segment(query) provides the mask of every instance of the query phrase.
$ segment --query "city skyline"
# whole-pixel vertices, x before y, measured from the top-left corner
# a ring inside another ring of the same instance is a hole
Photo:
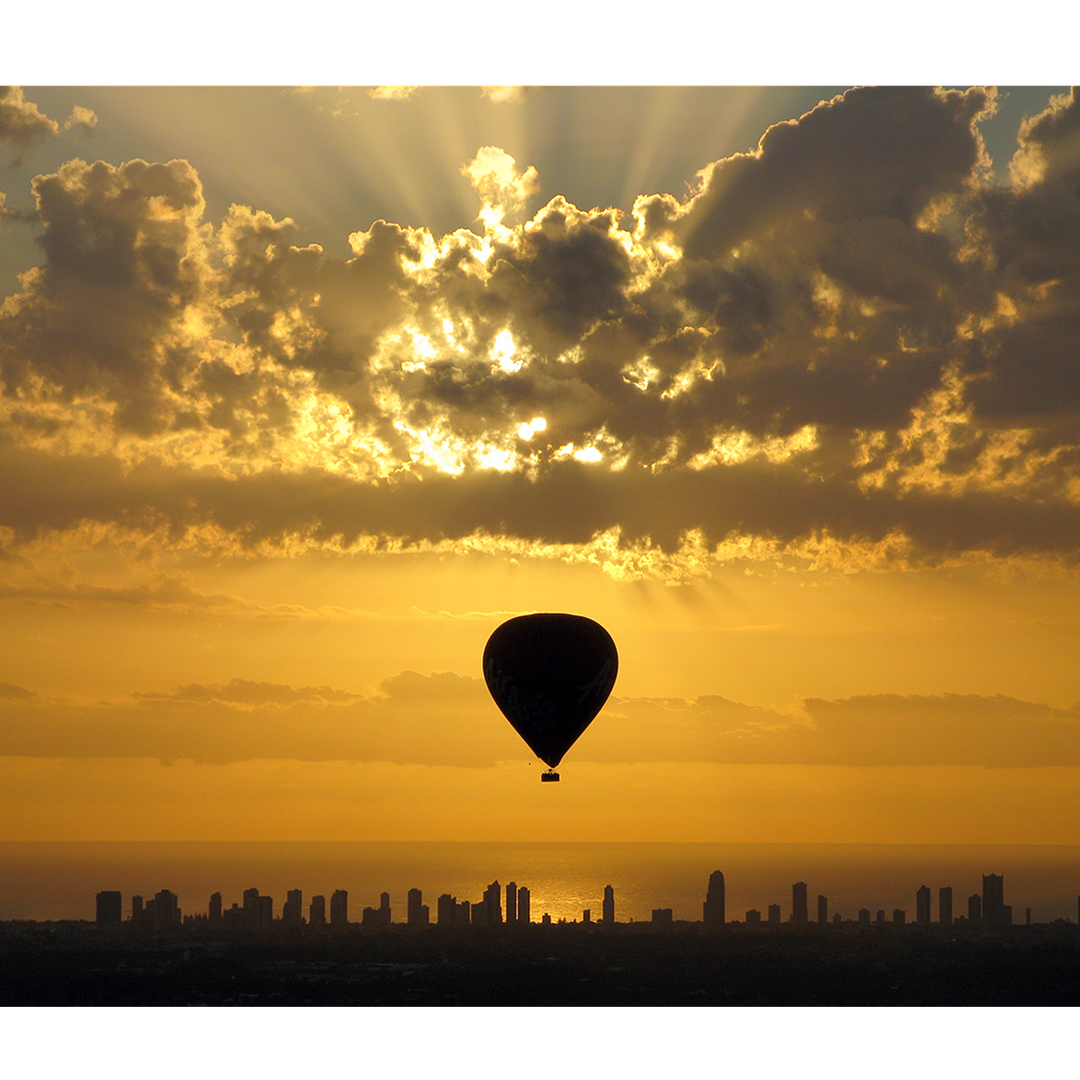
[[[8,839],[401,839],[1072,843],[1080,840],[1080,677],[1074,656],[1080,589],[1075,205],[1078,98],[1065,87],[956,86],[373,88],[29,86],[3,98],[0,350],[0,806]],[[565,611],[597,620],[617,643],[620,673],[608,703],[566,756],[560,785],[539,785],[535,761],[487,695],[480,664],[486,640],[511,615]]]
[[[308,919],[302,918],[303,890],[290,889],[279,917],[274,917],[273,898],[254,887],[244,890],[243,902],[224,909],[220,891],[211,896],[206,914],[190,913],[183,919],[175,894],[165,888],[146,901],[141,894],[132,894],[125,919],[122,893],[112,889],[97,893],[95,922],[99,927],[128,925],[163,930],[189,926],[236,931],[264,931],[278,924],[285,929],[343,929],[351,925],[384,929],[394,925],[390,893],[381,892],[379,908],[365,907],[361,919],[348,919],[348,890],[336,889],[330,900],[330,920],[326,920],[326,896],[311,896]],[[447,892],[439,896],[434,921],[418,887],[408,889],[404,926],[414,927],[489,927],[531,924],[531,895],[528,887],[509,881],[504,891],[497,879],[486,888],[480,901],[461,900]],[[1014,924],[1013,906],[1004,902],[1004,874],[983,874],[981,891],[968,897],[968,916],[953,917],[951,885],[938,888],[937,917],[931,917],[931,888],[923,884],[914,891],[914,925],[1001,927]],[[662,925],[692,921],[711,929],[730,924],[760,925],[761,910],[750,907],[742,917],[728,917],[725,906],[725,879],[722,870],[709,875],[700,920],[675,919],[671,908],[652,909],[651,923]],[[792,900],[786,920],[780,904],[770,904],[767,924],[810,925],[806,882],[791,885]],[[821,926],[848,923],[871,924],[871,909],[863,908],[845,918],[838,909],[829,916],[829,897],[819,893],[816,899],[816,923]],[[610,926],[617,924],[614,887],[605,885],[599,925]],[[906,925],[907,910],[895,909],[887,920],[885,908],[878,908],[873,923]],[[580,920],[562,917],[556,921],[592,924],[592,908],[582,908]],[[549,925],[555,920],[544,911],[537,924]],[[1080,898],[1077,894],[1076,924],[1080,925]],[[1031,924],[1031,908],[1027,907],[1023,922]],[[1074,921],[1058,917],[1055,922]]]

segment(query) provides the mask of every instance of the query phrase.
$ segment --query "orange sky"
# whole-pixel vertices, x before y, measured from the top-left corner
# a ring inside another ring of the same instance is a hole
[[[0,814],[3,839],[430,839],[1080,843],[1080,575],[1080,372],[1080,102],[1071,92],[887,87],[855,90],[425,89],[398,95],[361,90],[13,89],[0,99],[0,374]],[[574,611],[602,622],[619,646],[620,674],[609,704],[566,757],[559,786],[538,784],[539,766],[487,696],[479,664],[486,638],[506,617],[533,610]]]

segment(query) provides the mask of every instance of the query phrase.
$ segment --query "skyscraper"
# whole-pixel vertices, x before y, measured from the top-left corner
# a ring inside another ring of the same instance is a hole
[[[606,925],[613,925],[615,921],[615,907],[613,887],[610,885],[605,886],[602,910],[602,922]]]
[[[803,882],[797,882],[792,885],[792,908],[791,923],[804,926],[808,920],[807,885]]]
[[[384,892],[380,895],[379,924],[385,926],[390,926],[392,921],[391,914],[390,897],[388,893]]]
[[[951,925],[953,921],[952,906],[952,891],[951,887],[944,887],[939,890],[939,923],[946,926]]]
[[[179,927],[182,922],[182,915],[176,895],[167,889],[158,891],[154,898],[153,921],[155,929]]]
[[[324,895],[315,895],[312,899],[309,910],[309,926],[315,928],[325,927],[326,923],[326,900]]]
[[[423,895],[419,889],[408,889],[408,923],[410,927],[426,927],[430,919],[428,905],[423,903]]]
[[[817,900],[817,920],[820,925],[826,925],[828,921],[828,904],[827,897],[823,895],[818,895]]]
[[[502,925],[501,889],[498,881],[494,881],[486,890],[483,897],[484,917],[484,924],[488,926]]]
[[[336,927],[345,927],[348,922],[348,896],[347,891],[338,889],[332,894],[330,905],[330,925]]]
[[[118,891],[104,891],[98,893],[96,899],[96,922],[98,926],[119,925],[122,921],[122,894]]]
[[[703,921],[705,925],[723,925],[726,920],[725,893],[725,880],[722,871],[714,871],[710,876],[705,900],[703,904]]]
[[[517,911],[517,923],[528,924],[530,921],[530,890],[523,886],[518,888],[517,893],[518,906]]]
[[[928,926],[931,922],[931,891],[928,886],[924,885],[917,890],[916,899],[916,924],[923,926]]]
[[[287,898],[282,909],[282,922],[285,927],[294,928],[300,927],[303,921],[302,912],[302,890],[290,890],[287,894]]]
[[[438,898],[437,905],[437,924],[441,927],[453,926],[457,924],[457,903],[456,898],[449,894],[443,894]]]
[[[505,920],[508,925],[517,922],[517,887],[515,882],[510,882],[506,887],[506,911]]]
[[[216,892],[210,897],[208,913],[208,921],[213,926],[219,926],[222,921],[222,897],[220,892]]]
[[[978,894],[973,894],[969,897],[968,904],[968,916],[969,922],[976,923],[982,921],[982,897]]]
[[[1007,917],[1003,891],[1003,875],[983,875],[982,908],[982,916],[984,921],[991,924],[1000,925],[1010,921]]]

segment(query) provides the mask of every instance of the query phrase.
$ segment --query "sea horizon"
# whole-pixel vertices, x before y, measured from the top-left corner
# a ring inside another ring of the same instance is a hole
[[[982,893],[982,875],[1001,874],[1014,923],[1034,922],[1077,921],[1080,890],[1080,845],[767,843],[540,841],[206,841],[0,841],[0,921],[94,919],[97,892],[121,891],[124,917],[128,918],[134,894],[148,898],[164,888],[176,894],[183,914],[206,914],[211,894],[220,891],[225,908],[242,901],[243,890],[254,887],[273,898],[276,917],[290,889],[301,889],[305,918],[312,897],[347,890],[350,922],[360,922],[364,907],[379,907],[381,893],[389,893],[394,922],[404,922],[407,891],[419,887],[434,923],[438,897],[445,893],[476,903],[493,880],[529,888],[533,921],[580,921],[587,909],[598,920],[605,886],[614,888],[617,922],[648,921],[654,910],[671,908],[674,920],[700,921],[709,875],[718,869],[725,874],[727,921],[742,921],[751,908],[765,914],[772,903],[780,906],[783,921],[790,916],[793,883],[805,882],[813,919],[818,895],[826,897],[829,918],[856,919],[860,909],[904,912],[914,922],[916,890],[925,885],[931,889],[935,922],[940,888],[952,888],[954,916],[967,916],[969,897]]]

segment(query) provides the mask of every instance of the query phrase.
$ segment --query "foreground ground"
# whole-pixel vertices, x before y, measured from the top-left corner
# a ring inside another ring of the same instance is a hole
[[[734,928],[706,935],[693,926],[658,932],[625,927],[587,928],[575,924],[525,928],[392,930],[303,937],[282,935],[212,940],[183,935],[138,939],[41,924],[0,924],[0,1005],[70,1006],[75,1005],[370,1005],[483,1006],[498,1005],[855,1006],[864,1005],[999,1006],[1080,1004],[1080,929],[1072,925],[1006,928],[998,933],[958,935],[939,928],[863,928],[847,931],[815,927],[749,934]]]

